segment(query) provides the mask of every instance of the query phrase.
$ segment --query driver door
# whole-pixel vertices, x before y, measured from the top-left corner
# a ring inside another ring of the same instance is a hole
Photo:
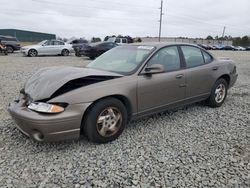
[[[53,51],[54,45],[53,46],[53,41],[47,41],[45,44],[40,47],[39,46],[38,53],[41,55],[47,55],[51,54],[51,51]]]
[[[181,69],[183,68],[181,64],[178,47],[176,46],[172,46],[170,47],[166,47],[158,51],[149,61],[146,66],[149,66],[153,64],[159,64],[163,65],[165,72],[153,74],[143,74],[139,75],[138,80],[137,96],[138,106],[138,114],[145,113],[166,107],[169,105],[182,100],[185,98],[186,85],[185,74],[185,70]]]

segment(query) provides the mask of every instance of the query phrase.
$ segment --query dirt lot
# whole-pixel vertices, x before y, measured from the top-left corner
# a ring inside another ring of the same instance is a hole
[[[236,85],[229,91],[227,100],[221,108],[212,109],[201,104],[195,104],[174,112],[167,112],[144,118],[129,124],[124,132],[118,140],[104,145],[98,145],[90,143],[83,138],[78,141],[73,141],[58,143],[37,143],[22,135],[17,129],[7,111],[8,104],[13,101],[27,78],[35,71],[42,67],[63,65],[76,66],[83,66],[90,61],[85,58],[78,58],[74,56],[64,57],[41,57],[29,58],[17,53],[6,56],[0,56],[0,187],[126,187],[250,187],[250,52],[212,51],[217,56],[230,57],[235,61],[239,75]]]

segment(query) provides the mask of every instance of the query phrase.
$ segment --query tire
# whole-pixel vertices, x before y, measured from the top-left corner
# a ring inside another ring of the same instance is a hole
[[[84,133],[87,138],[91,141],[97,143],[105,143],[110,142],[118,138],[123,131],[126,125],[127,121],[127,111],[125,107],[121,101],[117,99],[113,98],[107,98],[97,102],[91,107],[86,116],[82,126],[83,126]]]
[[[79,52],[75,52],[75,56],[80,57],[81,57],[81,54]]]
[[[68,56],[69,54],[69,50],[65,49],[63,49],[61,53],[62,56]]]
[[[227,96],[228,84],[226,80],[222,78],[220,79],[218,79],[215,83],[213,87],[209,98],[207,99],[207,103],[209,106],[214,108],[219,107],[223,104]]]
[[[3,54],[8,55],[8,51],[7,50],[3,52],[5,53]]]
[[[31,57],[36,57],[38,54],[37,50],[33,49],[30,49],[28,52],[28,56]]]
[[[11,46],[7,46],[7,52],[9,53],[13,53],[14,52],[14,48]]]
[[[95,56],[90,56],[89,58],[92,60],[96,59],[95,58]]]

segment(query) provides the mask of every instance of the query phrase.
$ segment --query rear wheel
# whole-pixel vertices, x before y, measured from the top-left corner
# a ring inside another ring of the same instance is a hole
[[[220,107],[224,102],[227,96],[228,85],[227,81],[221,78],[222,79],[217,80],[214,85],[212,89],[211,94],[207,101],[208,105],[212,107]]]
[[[113,98],[108,98],[97,102],[90,110],[87,115],[84,122],[83,129],[84,127],[84,132],[86,136],[90,141],[98,143],[104,143],[112,141],[119,137],[119,136],[123,131],[127,122],[127,111],[125,107],[122,102],[117,99]]]
[[[9,53],[13,53],[14,52],[14,48],[11,46],[7,46],[7,52]]]
[[[96,59],[95,58],[95,56],[90,56],[89,58],[92,60]]]
[[[62,56],[68,56],[69,55],[69,51],[67,49],[63,49],[61,53]]]
[[[30,49],[28,52],[28,56],[31,57],[35,57],[39,54],[38,53],[35,49]]]

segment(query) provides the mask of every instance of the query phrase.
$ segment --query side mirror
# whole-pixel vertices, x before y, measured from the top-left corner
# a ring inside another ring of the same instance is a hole
[[[164,66],[160,64],[152,64],[154,65],[150,65],[146,67],[145,68],[143,72],[145,74],[152,74],[161,73],[165,72]]]

